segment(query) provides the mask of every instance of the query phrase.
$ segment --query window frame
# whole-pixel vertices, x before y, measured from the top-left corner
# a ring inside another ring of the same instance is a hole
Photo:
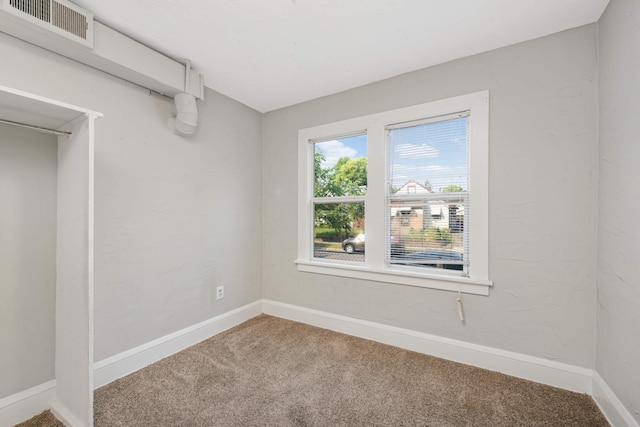
[[[466,207],[466,212],[469,212],[469,190],[458,193],[443,193],[417,194],[416,183],[413,179],[407,190],[413,189],[413,191],[407,191],[408,194],[393,194],[391,190],[391,169],[393,161],[391,150],[391,133],[393,130],[409,128],[417,126],[443,122],[449,120],[463,118],[467,118],[467,143],[466,148],[468,157],[470,153],[469,144],[470,139],[468,121],[470,114],[470,108],[463,111],[459,111],[443,115],[427,117],[413,121],[404,121],[400,123],[389,124],[385,126],[385,141],[386,139],[385,151],[387,158],[386,166],[387,182],[385,190],[387,219],[389,219],[385,225],[385,232],[388,239],[391,229],[390,212],[393,204],[401,204],[409,202],[419,203],[427,201],[460,200],[462,205]],[[468,271],[469,247],[465,245],[463,254],[464,258],[463,271],[448,271],[445,269],[437,270],[437,274],[441,274],[458,276],[469,277]],[[419,268],[421,272],[428,271],[416,265],[412,266],[400,263],[394,263],[389,256],[391,247],[387,247],[385,261],[387,266],[392,268],[413,269]],[[467,235],[470,227],[466,227],[463,235]],[[440,264],[440,262],[435,262],[432,264]]]
[[[311,221],[312,227],[312,235],[315,223],[315,207],[320,204],[342,204],[363,203],[366,207],[366,195],[356,195],[319,197],[315,197],[315,176],[311,177],[313,190],[309,196],[309,199],[311,204],[310,208],[312,217]],[[333,139],[346,138],[363,135],[367,135],[366,131],[362,132],[355,132],[344,135],[336,136],[332,136],[328,138],[318,139],[309,141],[310,147],[313,151],[312,160],[314,163],[315,148],[315,144],[322,143]],[[344,260],[333,260],[331,261],[339,264],[362,265],[364,262]],[[311,243],[311,259],[320,260],[313,256],[315,252],[313,237]],[[314,168],[311,169],[313,175]],[[367,151],[368,149],[368,141],[367,143]]]
[[[482,91],[473,93],[303,129],[298,131],[298,252],[296,262],[298,271],[397,284],[483,295],[488,295],[493,284],[489,277],[488,207],[489,149],[489,91]],[[453,274],[446,270],[413,268],[404,266],[387,265],[385,258],[386,250],[386,212],[388,177],[387,159],[388,153],[387,126],[446,115],[469,110],[469,168],[470,176],[469,193],[470,219],[469,226],[470,236],[468,277]],[[365,209],[367,244],[364,262],[353,263],[313,258],[313,207],[314,185],[313,166],[314,142],[352,135],[366,132],[368,141],[368,186],[365,198]]]

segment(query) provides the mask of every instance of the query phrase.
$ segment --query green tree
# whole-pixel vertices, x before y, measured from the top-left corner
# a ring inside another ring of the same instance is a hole
[[[340,158],[333,167],[333,172],[336,173],[341,170],[344,165],[352,159],[350,158],[345,156]]]
[[[367,157],[360,157],[341,162],[337,162],[334,178],[335,185],[340,187],[343,194],[353,196],[366,194],[367,182]],[[348,205],[349,221],[351,223],[364,217],[364,203],[353,203]]]
[[[352,229],[353,215],[350,208],[352,206],[345,204],[325,204],[321,205],[316,205],[316,220],[320,220],[326,225],[333,229],[344,238],[348,237],[351,230]]]
[[[349,159],[338,167],[336,167],[335,178],[336,183],[342,184],[351,187],[358,188],[360,192],[363,192],[367,185],[367,158],[363,157],[353,159]]]
[[[322,165],[326,158],[322,152],[316,152],[314,156],[314,197],[327,197],[344,196],[344,191],[335,181],[335,168],[323,168]]]
[[[346,157],[340,158],[333,167],[323,168],[322,164],[326,158],[321,152],[316,152],[314,159],[314,172],[315,180],[314,193],[315,197],[334,197],[365,194],[367,182],[367,159],[363,157],[354,159]],[[358,219],[364,217],[364,203],[350,203],[348,204],[323,204],[315,206],[315,218],[316,226],[326,225],[345,237],[347,237],[352,228],[352,224]]]
[[[316,152],[314,158],[314,197],[324,197],[326,192],[326,188],[328,179],[327,169],[322,168],[322,163],[327,159],[322,152]]]
[[[461,192],[465,190],[461,187],[457,185],[448,185],[441,189],[441,192]]]

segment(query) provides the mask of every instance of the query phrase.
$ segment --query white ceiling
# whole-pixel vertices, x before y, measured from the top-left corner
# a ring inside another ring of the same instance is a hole
[[[597,21],[610,0],[108,0],[72,0],[79,5],[95,13],[97,20],[169,56],[191,59],[194,69],[204,74],[207,86],[263,112],[277,109],[436,64],[505,46]]]

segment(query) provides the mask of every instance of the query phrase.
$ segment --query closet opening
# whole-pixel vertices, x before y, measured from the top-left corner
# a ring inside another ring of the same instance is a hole
[[[19,407],[18,403],[29,399],[31,414],[15,412],[16,424],[48,408],[67,425],[93,426],[93,161],[94,123],[100,113],[6,87],[0,86],[0,284],[0,377],[0,407]]]

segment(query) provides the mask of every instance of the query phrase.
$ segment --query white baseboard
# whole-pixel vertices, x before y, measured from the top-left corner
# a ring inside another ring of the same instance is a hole
[[[402,348],[462,363],[557,387],[577,392],[591,394],[592,390],[592,370],[536,357],[414,331],[334,314],[272,301],[263,300],[263,313],[284,318]]]
[[[244,322],[262,313],[262,301],[257,301],[173,333],[95,363],[94,368],[94,387],[98,388],[191,346]]]
[[[55,398],[51,402],[50,407],[51,413],[60,421],[67,427],[87,427],[87,422],[82,422],[77,418],[73,414],[67,407]]]
[[[257,301],[197,324],[103,360],[94,364],[94,386],[97,388],[129,374],[226,330],[238,325],[262,313],[262,301]],[[52,380],[29,389],[0,399],[0,427],[9,427],[26,420],[46,410],[50,409],[54,415],[66,425],[72,427],[85,425],[75,418],[68,409],[55,398],[56,381]]]
[[[640,427],[638,423],[596,371],[531,356],[414,331],[349,317],[268,300],[260,300],[103,360],[94,364],[94,383],[96,388],[100,387],[235,326],[263,313],[430,355],[573,391],[592,395],[609,422],[615,427]],[[68,417],[65,410],[55,399],[56,381],[48,382],[4,398],[0,400],[0,427],[11,426],[30,418],[45,410],[49,409],[68,426],[83,425]]]
[[[599,407],[611,425],[615,427],[640,427],[640,425],[622,403],[599,374],[598,372],[594,372],[593,379],[593,397]]]
[[[56,381],[52,380],[47,382],[4,398],[0,400],[0,427],[11,426],[24,421],[50,408],[51,402],[55,394]]]

